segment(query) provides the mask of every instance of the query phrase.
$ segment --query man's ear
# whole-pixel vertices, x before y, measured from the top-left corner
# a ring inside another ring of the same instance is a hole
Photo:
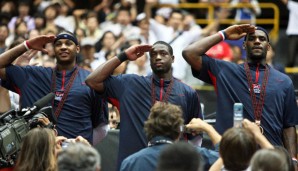
[[[267,51],[269,51],[271,47],[271,43],[269,42],[267,46]]]
[[[174,63],[175,58],[173,54],[172,59],[172,63]]]
[[[80,46],[78,44],[76,47],[76,52],[79,53],[80,51]]]

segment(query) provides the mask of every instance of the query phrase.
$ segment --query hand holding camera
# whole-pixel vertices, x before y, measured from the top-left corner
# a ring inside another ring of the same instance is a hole
[[[56,139],[57,148],[58,150],[66,148],[70,145],[76,143],[78,143],[79,142],[89,146],[91,146],[89,142],[87,141],[89,140],[87,140],[81,136],[77,136],[74,140],[74,138],[67,139],[67,138],[61,136],[57,136]]]

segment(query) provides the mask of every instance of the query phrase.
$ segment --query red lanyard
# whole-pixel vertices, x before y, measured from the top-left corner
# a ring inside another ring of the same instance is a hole
[[[264,77],[262,81],[262,85],[260,95],[260,100],[258,100],[256,99],[256,95],[254,91],[253,83],[252,78],[249,67],[247,62],[245,62],[244,65],[245,70],[249,86],[251,99],[252,100],[253,110],[255,116],[255,120],[256,124],[260,126],[261,122],[262,111],[263,109],[265,98],[266,86],[268,81],[269,73],[269,69],[267,65],[265,66],[265,70]],[[259,75],[259,71],[257,66],[256,75],[256,79],[255,83],[257,84],[258,83]]]
[[[55,115],[57,119],[58,117],[59,116],[65,101],[72,86],[76,76],[78,73],[79,69],[80,68],[76,67],[72,74],[70,79],[66,87],[63,95],[62,98],[59,103],[55,111]],[[51,92],[55,92],[56,86],[56,69],[54,69],[52,75],[52,79]],[[52,105],[54,109],[54,101],[52,104]]]
[[[160,101],[164,102],[166,103],[172,90],[173,85],[174,81],[174,78],[172,78],[168,87],[166,91],[166,94],[163,98],[161,94],[160,95]],[[153,75],[151,78],[151,95],[152,107],[155,104],[156,100],[155,86],[153,78]],[[164,87],[160,87],[161,89]],[[159,92],[162,93],[162,92],[163,91]]]

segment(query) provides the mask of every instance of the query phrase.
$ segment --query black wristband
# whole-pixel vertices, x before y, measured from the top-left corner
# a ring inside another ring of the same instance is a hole
[[[128,58],[125,52],[121,52],[121,53],[117,55],[117,58],[122,62],[127,60]]]
[[[223,29],[222,31],[225,38],[226,39],[228,39],[228,37],[225,31]]]

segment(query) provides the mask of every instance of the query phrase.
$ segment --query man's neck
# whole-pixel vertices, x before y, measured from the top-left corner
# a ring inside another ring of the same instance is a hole
[[[58,71],[67,70],[65,71],[72,70],[75,66],[75,64],[71,64],[67,65],[63,64],[58,64],[57,62],[57,69]]]
[[[172,76],[171,72],[167,72],[169,73],[162,73],[164,74],[157,73],[153,73],[154,77],[159,79],[170,80],[171,80],[173,76]]]
[[[257,60],[248,59],[247,62],[251,64],[257,65],[258,64],[264,65],[265,67],[266,63],[266,60],[265,59]]]

